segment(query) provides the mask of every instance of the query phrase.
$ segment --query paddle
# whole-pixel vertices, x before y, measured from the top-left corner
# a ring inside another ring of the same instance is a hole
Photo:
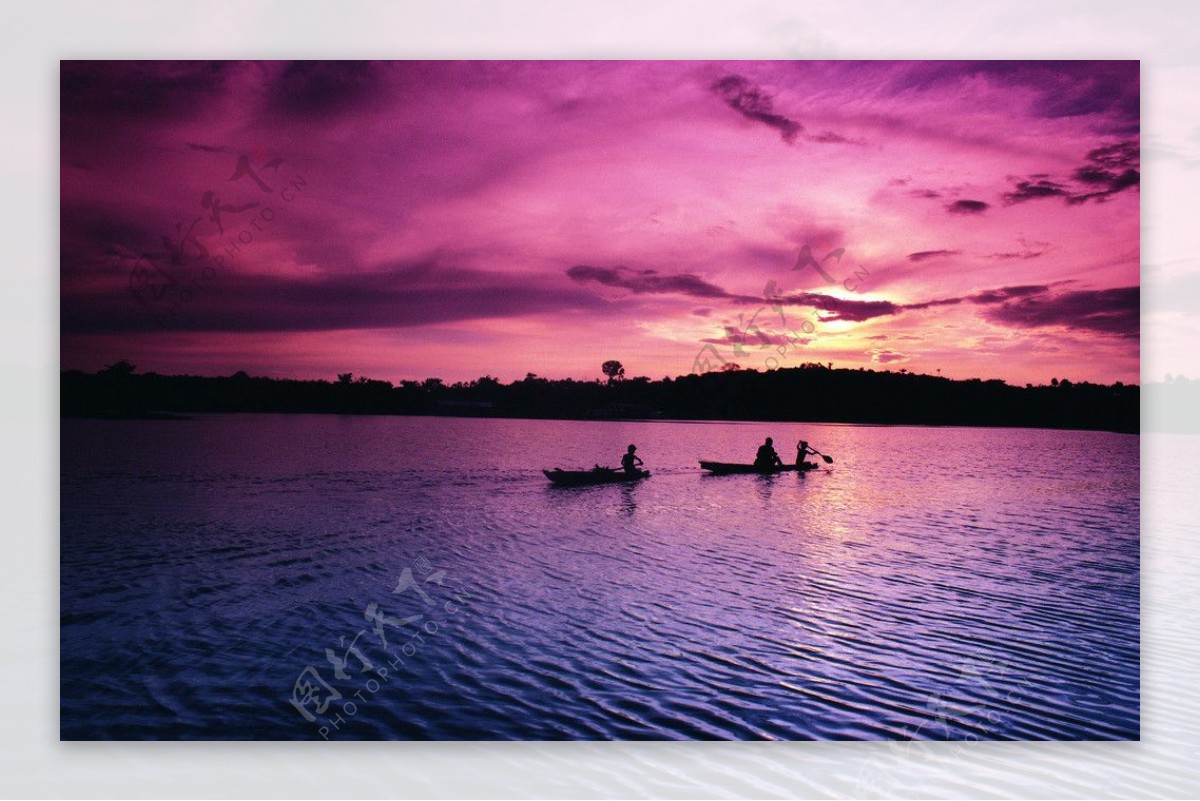
[[[811,449],[814,454],[822,457],[826,464],[832,464],[833,462],[832,457],[825,455],[814,449]]]
[[[810,448],[808,449],[815,455],[819,455],[823,459],[826,464],[833,464],[833,460],[832,457],[823,454],[815,449]],[[799,449],[799,442],[798,447]]]

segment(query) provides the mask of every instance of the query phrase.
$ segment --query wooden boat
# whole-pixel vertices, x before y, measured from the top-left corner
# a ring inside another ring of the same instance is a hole
[[[728,463],[701,460],[700,465],[703,469],[714,474],[733,474],[746,473],[769,474],[784,472],[805,472],[819,468],[818,463],[804,462],[799,465],[791,464],[786,464],[769,468],[758,467],[752,464]]]
[[[580,486],[611,483],[631,483],[650,476],[649,470],[637,470],[632,473],[627,473],[623,470],[617,470],[609,468],[597,468],[592,470],[566,471],[559,468],[552,470],[543,470],[544,475],[554,484],[560,486]]]

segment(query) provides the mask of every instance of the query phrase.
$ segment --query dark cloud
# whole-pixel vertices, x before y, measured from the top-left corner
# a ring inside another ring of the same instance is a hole
[[[295,61],[288,63],[272,85],[272,106],[278,111],[295,116],[325,115],[360,106],[373,97],[383,88],[383,72],[387,67],[386,63],[365,61]]]
[[[964,301],[962,298],[950,298],[946,299],[939,299],[910,304],[906,304],[900,307],[903,310],[920,310],[924,309],[950,305],[956,305]]]
[[[818,310],[822,321],[862,322],[881,317],[967,303],[988,307],[984,315],[991,321],[1024,328],[1054,326],[1137,337],[1138,323],[1138,287],[1093,291],[1079,291],[1053,295],[1048,285],[1016,285],[981,291],[970,295],[903,304],[885,300],[865,300],[841,298],[816,292],[802,292],[765,298],[733,294],[692,274],[662,274],[655,270],[636,270],[624,267],[596,267],[580,265],[568,269],[567,276],[579,283],[593,282],[639,294],[672,294],[690,297],[719,298],[733,302],[807,307]],[[743,342],[758,341],[757,329],[737,333]],[[723,344],[726,340],[713,340],[711,344]]]
[[[980,214],[987,210],[991,204],[977,200],[965,199],[955,201],[947,206],[947,212],[958,214]]]
[[[240,67],[236,62],[170,61],[61,61],[60,66],[60,106],[64,123],[81,115],[94,122],[96,117],[114,117],[126,120],[169,120],[185,117],[197,118],[204,114],[209,102],[224,90],[228,77]]]
[[[567,274],[572,280],[582,283],[592,282],[611,287],[624,289],[637,294],[673,294],[691,297],[717,298],[739,303],[773,303],[783,305],[806,306],[826,312],[825,320],[861,321],[880,316],[895,314],[906,307],[887,301],[868,301],[838,298],[820,293],[803,292],[790,295],[772,296],[768,298],[733,294],[692,274],[662,274],[654,270],[635,270],[624,267],[598,267],[579,265],[568,268]]]
[[[976,304],[990,304],[999,303],[1014,299],[1043,294],[1049,291],[1049,287],[1042,285],[1022,285],[983,291],[970,296],[967,299]]]
[[[910,191],[907,193],[911,196],[924,199],[934,199],[942,197],[940,193],[929,189],[915,189]]]
[[[809,306],[826,312],[821,319],[860,322],[879,317],[960,304],[966,302],[989,307],[984,316],[993,321],[1025,328],[1050,325],[1136,337],[1138,330],[1138,288],[1073,292],[1053,296],[1048,285],[1017,285],[978,292],[967,296],[900,304],[889,301],[864,301],[840,299],[815,293],[804,293],[779,299],[785,304]]]
[[[1041,249],[1036,249],[1027,248],[1021,251],[998,252],[989,254],[988,258],[999,260],[1026,260],[1039,257],[1045,254],[1049,250],[1048,246],[1042,246]]]
[[[773,299],[785,305],[807,306],[825,312],[821,319],[827,321],[836,320],[854,322],[862,322],[876,317],[894,315],[905,308],[901,305],[888,301],[869,301],[838,298],[818,293],[809,293],[805,292]]]
[[[446,267],[433,263],[415,263],[393,266],[368,273],[314,277],[247,275],[223,272],[201,287],[169,322],[169,330],[218,332],[315,331],[358,329],[394,329],[467,320],[516,317],[569,310],[600,311],[607,303],[588,291],[530,281],[528,277],[474,269]],[[109,294],[63,291],[61,306],[62,333],[104,333],[161,330],[152,311],[140,306],[121,283]],[[164,313],[169,301],[178,299],[167,294],[158,313]]]
[[[1008,205],[1050,197],[1060,197],[1069,205],[1079,205],[1088,201],[1103,202],[1119,192],[1140,185],[1140,145],[1135,139],[1095,148],[1086,154],[1086,163],[1072,172],[1071,179],[1077,186],[1073,187],[1062,181],[1056,181],[1043,174],[1030,176],[1025,180],[1016,180],[1016,189],[1003,195],[1004,202]]]
[[[1137,133],[1140,123],[1140,86],[1139,63],[1134,61],[922,61],[911,63],[893,79],[889,92],[898,94],[929,90],[944,84],[966,84],[981,77],[994,86],[1032,90],[1031,113],[1041,118],[1091,117],[1093,127],[1102,134],[1128,136]]]
[[[695,275],[687,274],[661,274],[654,270],[636,270],[622,266],[614,267],[597,267],[577,264],[566,271],[569,278],[580,283],[594,282],[606,286],[628,290],[636,294],[676,294],[694,297],[745,300],[744,296],[735,296]]]
[[[1076,174],[1077,180],[1085,180],[1089,183],[1100,184],[1102,188],[1093,192],[1081,193],[1066,200],[1070,204],[1079,204],[1091,200],[1103,202],[1113,195],[1132,187],[1140,185],[1140,174],[1137,170],[1129,169],[1118,174],[1096,168],[1081,168]],[[1080,173],[1084,173],[1086,177],[1081,177]]]
[[[70,289],[75,281],[86,282],[96,271],[119,273],[119,260],[130,254],[137,256],[149,244],[153,248],[170,229],[165,223],[159,228],[148,216],[130,213],[122,213],[122,209],[105,204],[73,203],[63,201],[61,205],[60,218],[60,271],[63,291]]]
[[[907,258],[911,261],[918,262],[933,258],[949,256],[960,255],[962,251],[956,250],[933,250],[931,251],[923,251],[908,254]]]
[[[1036,199],[1051,197],[1060,197],[1069,198],[1071,194],[1064,185],[1047,179],[1040,179],[1033,181],[1017,181],[1015,190],[1006,193],[1002,196],[1006,205],[1010,205]]]
[[[712,91],[720,96],[728,106],[747,119],[765,124],[779,131],[782,139],[790,145],[804,128],[800,123],[774,112],[773,97],[760,87],[751,84],[746,78],[736,75],[728,75],[718,80],[710,87]]]
[[[812,142],[820,144],[844,144],[863,145],[867,143],[864,140],[855,138],[849,138],[840,134],[830,131],[826,131],[816,135],[805,136],[806,140]]]
[[[1129,140],[1093,149],[1087,153],[1086,159],[1099,167],[1111,170],[1120,170],[1128,168],[1137,168],[1140,164],[1140,143],[1136,140]]]
[[[988,311],[986,316],[993,321],[1024,328],[1060,326],[1075,330],[1091,331],[1133,338],[1139,337],[1140,315],[1140,289],[1135,286],[1101,290],[1076,291],[1053,296],[1038,294],[1001,303]]]
[[[1140,125],[1140,86],[1138,62],[1134,61],[1087,63],[1088,75],[1047,89],[1032,106],[1035,113],[1048,118],[1082,116],[1107,116],[1106,127],[1110,133],[1130,134],[1138,132]]]
[[[1086,166],[1077,169],[1073,175],[1074,179],[1081,182],[1091,184],[1104,184],[1113,180],[1113,173],[1100,167],[1092,166]]]

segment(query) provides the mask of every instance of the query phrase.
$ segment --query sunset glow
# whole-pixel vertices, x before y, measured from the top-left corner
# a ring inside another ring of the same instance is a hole
[[[1104,383],[1139,381],[1139,68],[1137,62],[648,62],[360,62],[262,63],[62,62],[61,174],[62,367],[90,370],[127,358],[145,372],[326,378],[349,371],[382,379],[566,377],[597,379],[604,359],[620,359],[631,377],[688,374],[702,358],[758,369],[820,363],[1043,384],[1055,377]]]

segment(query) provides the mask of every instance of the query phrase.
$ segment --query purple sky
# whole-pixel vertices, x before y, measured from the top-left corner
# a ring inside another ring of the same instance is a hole
[[[604,359],[620,359],[630,375],[676,375],[691,371],[697,357],[760,369],[812,361],[1044,384],[1052,378],[1138,382],[1139,236],[1139,79],[1137,62],[500,62],[260,63],[63,62],[61,142],[62,366],[91,370],[125,357],[145,371],[324,377],[347,371],[384,379],[548,376],[596,379]]]

